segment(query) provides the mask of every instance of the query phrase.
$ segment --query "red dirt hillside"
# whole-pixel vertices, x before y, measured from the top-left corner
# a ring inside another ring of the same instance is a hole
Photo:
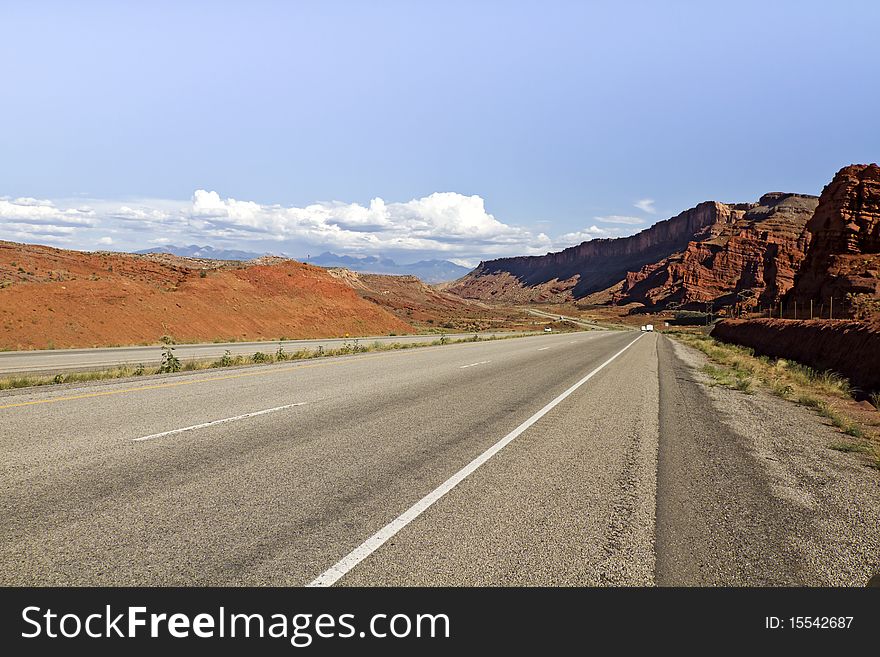
[[[457,331],[477,331],[499,329],[534,329],[534,317],[513,307],[464,299],[427,284],[415,276],[404,276],[360,273],[337,268],[327,270],[351,286],[358,295],[397,316],[406,322],[425,329],[439,328]]]
[[[0,349],[17,349],[122,345],[156,342],[165,334],[179,341],[246,340],[364,335],[414,332],[411,325],[356,294],[353,289],[321,268],[281,258],[266,258],[244,263],[191,259],[165,255],[141,255],[99,252],[88,253],[0,241]]]

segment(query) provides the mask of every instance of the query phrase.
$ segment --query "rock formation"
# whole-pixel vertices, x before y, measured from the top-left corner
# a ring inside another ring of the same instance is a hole
[[[805,226],[817,205],[817,197],[776,192],[766,194],[755,204],[739,204],[731,206],[728,221],[714,223],[691,241],[684,250],[629,274],[621,290],[613,299],[619,303],[639,302],[649,307],[662,307],[674,302],[681,306],[710,302],[717,306],[741,302],[745,307],[775,302],[792,287],[795,274],[803,258],[809,239]]]
[[[481,263],[475,270],[451,286],[449,290],[464,297],[513,302],[556,302],[577,300],[606,290],[606,298],[617,304],[637,303],[650,307],[664,307],[672,302],[684,306],[705,302],[730,303],[747,296],[753,302],[776,299],[789,290],[809,239],[804,229],[817,204],[817,197],[776,192],[764,195],[756,204],[730,204],[708,201],[632,236],[624,238],[591,240],[557,253],[540,256],[499,259]]]
[[[822,192],[816,212],[807,225],[811,238],[810,245],[795,282],[790,298],[801,303],[810,302],[828,304],[832,297],[840,312],[852,315],[876,314],[880,292],[880,167],[876,164],[847,166],[840,170]]]
[[[731,209],[727,204],[708,201],[669,219],[661,222],[630,237],[590,240],[556,253],[549,253],[543,256],[522,256],[481,262],[476,269],[449,287],[449,291],[464,297],[513,302],[563,301],[577,299],[612,286],[625,278],[628,272],[635,271],[685,248],[694,237],[715,223],[724,223],[730,220]]]

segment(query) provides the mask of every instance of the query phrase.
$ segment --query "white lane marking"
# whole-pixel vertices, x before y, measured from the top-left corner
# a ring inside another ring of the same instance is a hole
[[[136,442],[145,441],[180,433],[205,428],[211,426],[240,420],[303,405],[308,402],[300,402],[281,406],[262,410],[222,419],[207,422],[191,426],[163,432],[132,439],[132,442]]]
[[[459,367],[459,369],[463,369],[489,363],[492,361],[488,360],[486,361],[482,361],[462,366]]]
[[[538,348],[537,350],[540,351],[549,349],[550,348],[549,346],[547,347]]]
[[[307,585],[311,587],[327,587],[332,585],[370,555],[441,498],[551,410],[618,357],[643,336],[639,335],[619,351],[574,384],[448,479],[366,540],[359,546]]]

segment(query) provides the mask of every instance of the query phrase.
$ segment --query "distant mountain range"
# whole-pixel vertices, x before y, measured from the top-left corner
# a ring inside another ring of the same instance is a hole
[[[430,259],[407,264],[399,264],[390,258],[379,256],[358,256],[340,255],[329,252],[325,252],[315,257],[304,259],[304,262],[323,267],[340,267],[363,273],[399,275],[413,275],[428,283],[436,283],[457,280],[471,270],[447,260]],[[168,253],[183,257],[229,260],[250,260],[268,254],[194,245],[184,246],[167,245],[136,251],[137,254]]]
[[[259,253],[228,249],[216,249],[210,246],[204,246],[192,245],[186,246],[164,245],[166,246],[157,247],[133,252],[137,254],[168,253],[178,256],[184,257],[225,260],[233,260],[246,261],[266,255],[265,253]]]
[[[428,283],[436,283],[450,281],[460,278],[469,272],[469,268],[458,265],[450,261],[434,259],[419,261],[407,264],[399,264],[390,258],[379,256],[357,256],[339,255],[329,252],[325,252],[315,257],[304,261],[322,267],[343,267],[357,272],[396,275],[410,275],[415,276]]]

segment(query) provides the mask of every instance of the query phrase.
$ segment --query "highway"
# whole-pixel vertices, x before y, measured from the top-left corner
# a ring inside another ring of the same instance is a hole
[[[22,374],[42,374],[69,371],[82,371],[109,368],[121,365],[157,365],[161,360],[163,345],[45,350],[0,351],[0,376]],[[274,353],[281,345],[288,353],[300,350],[315,350],[322,346],[327,350],[335,349],[359,339],[361,345],[376,342],[384,344],[399,343],[429,343],[440,338],[439,334],[417,335],[349,337],[293,340],[185,344],[173,345],[176,356],[183,361],[215,359],[221,357],[228,350],[232,356],[252,356],[255,352]],[[473,337],[474,333],[445,334],[451,340]],[[502,336],[510,333],[480,332],[480,337]]]
[[[555,321],[560,320],[565,320],[587,329],[596,329],[600,326],[595,322],[565,315],[556,314],[525,307],[520,308],[528,313],[543,319],[550,319]]]
[[[0,396],[0,585],[586,585],[859,583],[877,558],[875,517],[863,512],[867,539],[861,547],[851,540],[845,550],[804,552],[800,545],[845,537],[838,526],[818,527],[807,512],[793,507],[791,490],[772,485],[762,459],[743,454],[750,435],[722,423],[718,405],[668,338],[657,334],[598,330],[180,374],[161,377],[7,391]],[[768,429],[777,437],[793,420],[768,416]],[[843,460],[852,456],[824,450]]]

